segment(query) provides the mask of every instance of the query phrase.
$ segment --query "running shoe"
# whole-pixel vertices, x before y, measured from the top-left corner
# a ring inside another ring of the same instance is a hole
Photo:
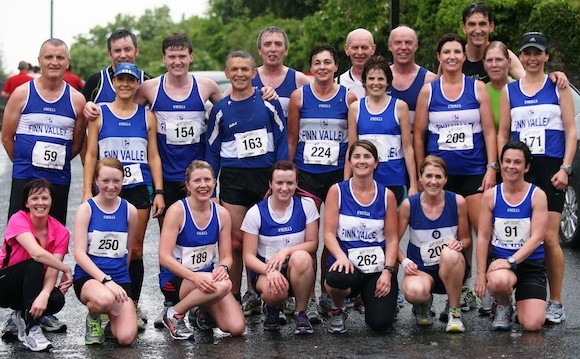
[[[492,330],[510,330],[512,323],[512,318],[513,310],[511,302],[504,306],[498,304],[497,307],[494,319],[492,323]]]
[[[249,316],[255,314],[259,314],[262,305],[261,300],[256,293],[247,291],[242,298],[242,309],[245,316]]]
[[[465,328],[463,323],[461,319],[461,313],[458,307],[450,307],[448,311],[448,321],[446,327],[446,332],[451,333],[455,333],[464,332]]]
[[[413,313],[415,314],[416,324],[422,326],[428,326],[433,324],[433,319],[434,313],[431,308],[432,304],[433,297],[431,296],[429,301],[424,303],[420,304],[413,305]]]
[[[173,318],[169,318],[167,314],[169,308],[167,308],[164,313],[163,320],[164,324],[169,330],[171,337],[176,340],[187,340],[194,341],[194,332],[190,330],[187,326],[185,322],[185,314],[174,314]]]
[[[295,327],[294,334],[300,335],[311,334],[315,331],[314,330],[305,312],[303,311],[302,311],[294,315]]]
[[[320,314],[321,309],[320,308],[317,304],[315,299],[311,298],[308,302],[306,308],[306,315],[308,319],[311,324],[318,324],[322,322],[322,318]]]
[[[281,304],[281,312],[286,315],[293,315],[296,307],[295,299],[296,298],[288,296]]]
[[[460,301],[460,307],[462,311],[467,312],[473,309],[477,309],[477,298],[473,289],[467,286],[463,286]]]
[[[213,329],[216,325],[214,318],[203,308],[196,307],[194,310],[195,320],[194,322],[197,328],[203,331]],[[190,320],[190,324],[192,323]]]
[[[23,317],[22,316],[22,310],[17,310],[12,313],[12,314],[11,318],[17,329],[17,336],[20,341],[23,342],[26,335],[26,324]]]
[[[278,321],[281,326],[284,325],[285,325],[288,323],[286,315],[280,310],[278,314]],[[262,302],[262,314],[267,315],[267,304],[264,302]]]
[[[327,332],[334,334],[341,334],[346,332],[347,330],[345,326],[345,321],[347,317],[347,313],[339,308],[334,308],[329,311],[330,318],[327,324]]]
[[[158,329],[160,329],[164,327],[164,323],[163,319],[164,315],[166,309],[174,305],[173,304],[173,303],[169,301],[164,301],[163,306],[163,307],[160,312],[157,316],[154,321],[154,327]]]
[[[439,320],[442,322],[448,322],[449,318],[449,312],[450,308],[448,298],[445,303],[445,309],[441,312],[439,316]]]
[[[1,338],[5,340],[6,340],[19,337],[18,336],[18,329],[12,318],[12,314],[11,312],[5,323],[1,333]]]
[[[551,323],[556,324],[560,323],[565,320],[566,316],[565,317],[565,312],[562,304],[558,302],[551,300],[548,301],[546,312],[546,320],[550,322]]]
[[[67,325],[61,322],[58,318],[53,315],[48,315],[41,317],[39,323],[40,327],[48,332],[62,333],[67,331]]]
[[[105,339],[103,330],[101,324],[102,324],[100,316],[96,319],[93,319],[88,313],[86,317],[85,329],[86,331],[84,341],[86,345],[98,344],[102,344]]]
[[[35,325],[30,328],[28,335],[26,335],[22,343],[24,347],[36,352],[41,351],[52,349],[53,347],[51,343],[44,335],[42,329],[39,325]]]
[[[279,331],[280,328],[279,315],[281,313],[280,308],[275,308],[268,305],[266,305],[266,317],[263,324],[264,328],[264,330],[269,331]]]
[[[332,299],[326,293],[322,293],[319,297],[318,300],[319,306],[321,309],[320,314],[324,317],[328,317],[329,313],[333,306],[334,305]]]

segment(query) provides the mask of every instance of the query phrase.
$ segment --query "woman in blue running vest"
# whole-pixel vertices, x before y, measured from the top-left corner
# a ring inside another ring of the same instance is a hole
[[[197,306],[214,319],[218,328],[235,336],[243,335],[245,328],[244,316],[239,304],[231,292],[232,284],[229,273],[232,264],[231,219],[228,211],[211,200],[216,184],[216,179],[211,165],[204,161],[195,160],[187,167],[185,184],[188,196],[176,202],[167,210],[161,233],[159,248],[159,262],[161,269],[159,276],[159,284],[166,301],[175,304],[165,309],[162,322],[169,329],[171,337],[177,340],[194,340],[194,332],[185,325],[185,312]]]
[[[471,244],[468,225],[465,199],[460,195],[444,190],[447,179],[447,166],[441,158],[434,156],[427,156],[421,165],[419,179],[424,191],[419,194],[413,195],[404,200],[399,209],[399,237],[403,236],[409,224],[410,226],[410,238],[405,257],[400,249],[398,258],[405,272],[402,288],[403,294],[408,301],[413,304],[417,325],[432,325],[432,293],[448,295],[448,306],[440,317],[447,318],[446,332],[463,332],[465,328],[461,319],[461,313],[459,309],[462,284],[466,276],[466,262],[463,249]]]
[[[379,163],[377,148],[368,140],[358,140],[351,145],[348,154],[347,165],[351,167],[352,178],[334,185],[330,188],[325,206],[324,229],[324,240],[330,254],[328,262],[322,265],[329,267],[327,276],[324,284],[333,302],[331,317],[327,322],[327,331],[338,334],[346,332],[345,321],[347,316],[344,298],[352,298],[360,294],[365,306],[365,321],[374,331],[381,332],[390,328],[393,322],[397,303],[398,285],[394,268],[397,258],[398,247],[397,222],[397,206],[394,194],[387,188],[378,184],[373,178],[373,174]]]
[[[350,145],[359,139],[365,139],[371,141],[376,147],[379,152],[379,164],[373,178],[382,186],[386,186],[393,191],[397,198],[397,204],[403,200],[408,173],[409,183],[409,195],[417,193],[415,160],[412,142],[409,109],[406,103],[387,94],[387,88],[393,81],[392,72],[385,58],[381,56],[372,56],[365,62],[362,75],[363,83],[366,89],[367,96],[355,102],[349,106],[348,121],[348,140]],[[345,165],[345,177],[350,177],[350,167]]]
[[[485,192],[482,199],[477,251],[477,275],[474,289],[481,298],[487,288],[498,304],[492,326],[493,330],[507,330],[511,328],[513,310],[512,293],[515,289],[515,296],[518,321],[526,331],[538,331],[546,321],[546,303],[547,287],[544,249],[546,226],[548,221],[547,198],[545,192],[535,185],[524,180],[524,176],[530,169],[531,154],[529,148],[522,141],[512,141],[504,146],[500,157],[503,182]],[[491,256],[491,262],[488,266],[488,256]]]
[[[138,305],[144,277],[143,250],[145,234],[150,213],[153,207],[153,218],[163,214],[165,206],[161,162],[157,146],[157,122],[154,114],[142,106],[134,103],[134,97],[139,86],[140,72],[134,64],[120,63],[113,76],[113,83],[116,93],[115,100],[109,104],[103,104],[100,108],[100,114],[95,121],[89,122],[83,176],[83,202],[92,196],[94,167],[97,160],[107,157],[117,158],[123,165],[123,186],[120,196],[136,207],[138,213],[136,231],[130,257],[129,271],[131,278],[131,295],[137,309],[139,330],[144,330],[147,318],[141,311]]]
[[[244,231],[243,249],[246,266],[251,272],[250,276],[254,287],[266,305],[267,316],[264,324],[265,330],[279,330],[279,315],[281,302],[293,294],[296,298],[296,307],[294,313],[295,325],[295,334],[312,334],[313,330],[306,313],[309,297],[315,283],[315,274],[312,256],[316,253],[318,245],[318,211],[312,199],[295,195],[297,187],[297,170],[291,161],[278,161],[272,168],[269,181],[271,195],[249,209],[240,228]]]
[[[74,255],[76,263],[74,275],[74,290],[80,301],[87,306],[85,344],[102,344],[105,338],[100,319],[101,314],[108,313],[110,321],[108,327],[121,345],[130,345],[137,335],[136,313],[130,297],[131,287],[128,265],[129,261],[129,254],[136,228],[137,209],[119,196],[122,187],[123,169],[121,162],[113,158],[104,158],[96,164],[94,182],[99,191],[97,195],[89,199],[80,206],[75,217],[74,226]]]
[[[546,319],[553,323],[560,323],[565,317],[561,296],[564,271],[564,255],[559,243],[560,224],[564,205],[564,190],[567,186],[572,169],[572,163],[576,150],[576,128],[574,118],[574,106],[572,93],[569,87],[564,89],[558,88],[549,78],[545,71],[545,65],[549,59],[547,38],[540,32],[529,32],[522,37],[519,56],[526,73],[519,81],[508,84],[502,91],[500,102],[500,122],[498,136],[498,145],[504,145],[511,138],[525,142],[528,146],[532,154],[530,169],[525,176],[526,180],[538,186],[546,193],[548,201],[548,219],[545,238],[546,260],[548,267],[548,278],[550,286],[550,300],[548,304]]]

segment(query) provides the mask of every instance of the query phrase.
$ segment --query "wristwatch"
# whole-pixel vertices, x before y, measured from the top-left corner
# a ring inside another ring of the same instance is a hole
[[[516,259],[512,256],[510,256],[506,258],[508,259],[507,260],[510,265],[512,271],[513,270],[517,268],[517,264]]]
[[[110,275],[106,275],[103,279],[101,283],[104,284],[110,281],[112,281],[112,277]]]
[[[569,175],[571,175],[572,171],[572,166],[570,165],[562,165],[561,164],[560,169],[566,170],[564,171]]]
[[[497,171],[498,169],[499,171],[499,166],[497,162],[490,162],[492,163],[487,163],[486,167],[489,168],[491,168]]]
[[[391,266],[385,265],[384,268],[384,270],[386,270],[392,274],[394,274],[395,270],[393,266]]]

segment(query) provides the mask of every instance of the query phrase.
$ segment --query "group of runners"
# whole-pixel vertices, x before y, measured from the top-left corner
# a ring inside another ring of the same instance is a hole
[[[440,316],[449,332],[464,332],[461,311],[475,308],[475,295],[495,301],[493,329],[510,329],[514,305],[524,330],[538,330],[546,319],[557,324],[566,318],[560,297],[565,263],[558,242],[558,229],[576,141],[572,97],[564,74],[545,75],[544,67],[549,57],[546,36],[535,31],[523,35],[518,58],[499,42],[488,43],[495,24],[491,11],[483,2],[466,6],[462,22],[468,45],[455,34],[444,35],[438,44],[439,76],[414,63],[419,40],[412,29],[403,25],[392,30],[388,42],[394,64],[375,54],[376,47],[371,32],[360,28],[348,33],[344,49],[353,66],[338,77],[337,50],[327,45],[314,46],[308,59],[313,79],[283,64],[289,48],[287,34],[278,27],[265,27],[258,36],[257,47],[263,63],[259,68],[247,51],[233,51],[226,59],[225,73],[232,86],[223,94],[214,80],[191,75],[188,70],[194,56],[191,42],[185,34],[169,34],[160,46],[167,73],[152,79],[134,65],[139,50],[135,35],[124,29],[112,33],[107,44],[112,65],[88,78],[83,96],[61,80],[70,60],[67,45],[58,39],[47,39],[40,51],[41,77],[16,88],[6,107],[1,140],[13,164],[9,219],[0,259],[0,306],[15,309],[2,333],[13,333],[33,352],[52,347],[42,330],[67,330],[54,315],[64,306],[64,294],[71,286],[87,310],[85,344],[100,344],[109,336],[123,345],[130,345],[149,320],[138,306],[144,274],[143,255],[145,232],[150,215],[159,220],[159,286],[165,298],[164,309],[154,325],[167,327],[173,339],[192,340],[195,334],[188,322],[202,329],[215,327],[236,337],[245,333],[244,315],[265,312],[264,330],[276,331],[293,314],[296,334],[311,334],[325,316],[329,333],[346,333],[347,303],[360,298],[365,308],[365,322],[377,333],[390,329],[396,315],[399,290],[397,270],[404,270],[401,294],[412,304],[418,326],[433,323],[432,294],[447,294],[447,306]],[[70,160],[80,152],[83,160],[83,198],[74,218],[74,272],[62,263],[70,237],[65,227],[70,181]],[[472,248],[476,245],[476,281],[470,280]],[[323,239],[319,238],[319,212],[324,202]],[[322,296],[314,297],[318,262]],[[246,294],[241,295],[243,265],[248,275]],[[398,249],[407,229],[411,236],[406,250]],[[490,300],[484,302],[482,314],[492,310]],[[325,245],[321,259],[316,256],[319,242]],[[205,102],[214,104],[206,121]],[[488,85],[464,73],[488,80]],[[551,299],[546,303],[548,281]]]

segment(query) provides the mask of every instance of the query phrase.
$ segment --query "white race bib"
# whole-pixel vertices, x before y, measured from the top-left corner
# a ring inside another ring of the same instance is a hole
[[[438,140],[439,150],[468,150],[473,149],[473,130],[471,125],[456,125],[442,128],[439,131],[439,136]]]
[[[38,167],[44,168],[61,170],[64,168],[66,156],[66,147],[63,145],[40,141],[37,141],[34,146],[32,153],[32,162],[33,166]]]
[[[122,258],[127,252],[127,233],[121,232],[105,232],[94,230],[91,233],[91,237],[87,252],[92,255],[100,257],[117,258]]]
[[[516,219],[496,219],[494,225],[496,235],[501,242],[507,244],[519,244],[523,245],[530,236],[530,223],[528,220]]]
[[[359,139],[367,140],[374,144],[377,150],[380,163],[381,162],[388,162],[388,152],[390,147],[391,147],[386,136],[382,135],[372,135],[368,134],[363,136],[363,135],[359,136]]]
[[[338,161],[340,149],[340,144],[335,141],[306,141],[304,147],[303,159],[305,164],[326,165],[338,166]]]
[[[123,182],[123,186],[136,183],[142,183],[143,181],[143,177],[140,165],[138,164],[132,164],[123,167],[124,173]]]
[[[544,128],[532,127],[534,128],[522,128],[520,131],[520,140],[527,144],[532,154],[545,154],[545,132]]]
[[[363,273],[367,274],[380,272],[384,269],[385,263],[385,255],[384,251],[381,247],[375,246],[370,247],[352,248],[348,249],[348,257],[355,267],[359,269]]]
[[[196,247],[186,247],[182,248],[182,252],[181,256],[182,260],[182,264],[187,268],[192,271],[200,270],[209,266],[212,264],[214,254],[216,247],[215,243],[208,245]]]
[[[266,129],[257,129],[259,130],[250,131],[242,133],[234,134],[236,144],[237,152],[237,157],[241,159],[242,158],[252,157],[266,154],[268,146],[268,137]]]
[[[431,266],[438,265],[440,261],[440,257],[443,250],[449,243],[455,240],[455,238],[451,236],[447,236],[439,239],[421,244],[420,251],[421,257],[423,262],[425,266]]]
[[[196,127],[196,121],[192,120],[178,120],[173,118],[166,121],[166,143],[173,145],[187,145],[197,143],[199,142],[200,134],[195,130],[199,130]]]

